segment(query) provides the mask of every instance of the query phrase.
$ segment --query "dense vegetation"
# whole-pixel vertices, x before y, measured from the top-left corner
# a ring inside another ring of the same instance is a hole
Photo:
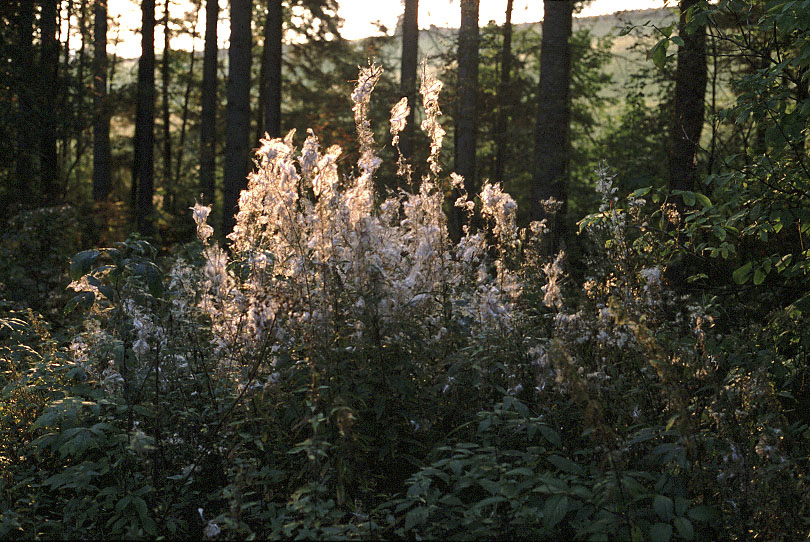
[[[391,56],[391,39],[370,39],[357,46],[329,36],[337,28],[328,2],[299,2],[297,12],[285,4],[285,29],[290,32],[298,14],[311,39],[285,48],[282,126],[296,131],[259,140],[231,232],[222,231],[221,177],[212,198],[194,202],[200,186],[189,93],[181,113],[183,131],[165,131],[172,167],[157,175],[151,235],[126,234],[139,225],[125,168],[113,169],[110,194],[91,202],[91,163],[72,124],[97,114],[81,96],[47,126],[57,127],[60,177],[47,181],[44,143],[33,159],[17,152],[41,136],[4,125],[0,258],[0,538],[185,538],[654,540],[799,540],[810,534],[810,390],[807,385],[810,296],[806,234],[810,228],[810,0],[681,2],[681,17],[664,10],[621,22],[613,35],[583,23],[571,33],[570,132],[567,202],[544,200],[542,221],[529,213],[536,177],[531,165],[541,41],[535,27],[514,28],[508,88],[501,75],[503,28],[483,26],[479,42],[477,180],[473,192],[442,150],[456,133],[441,112],[456,109],[455,64],[453,52],[438,45],[423,68],[416,103],[369,56]],[[708,81],[696,150],[693,186],[672,183],[682,56],[704,31]],[[51,96],[20,105],[27,88],[17,51],[3,50],[12,68],[2,93],[4,113],[38,115]],[[124,139],[136,98],[133,87],[120,87],[113,157],[133,152]],[[82,88],[78,55],[63,81],[67,89]],[[191,56],[172,51],[188,70],[187,90],[199,83]],[[421,133],[405,136],[412,102]],[[19,1],[0,15],[9,20],[26,15]],[[37,174],[21,186],[25,166]],[[406,158],[402,137],[414,137]]]

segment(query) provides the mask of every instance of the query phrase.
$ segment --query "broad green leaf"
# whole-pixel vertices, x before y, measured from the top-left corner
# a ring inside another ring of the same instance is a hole
[[[558,448],[562,448],[562,442],[560,437],[558,433],[549,427],[544,425],[540,425],[539,430],[543,436],[547,441],[553,445]]]
[[[496,495],[483,499],[475,504],[475,508],[484,508],[488,506],[502,502],[506,502],[507,498],[500,495]]]
[[[489,493],[492,495],[499,493],[500,489],[500,484],[494,481],[486,479],[478,479],[478,484]]]
[[[718,519],[719,515],[717,511],[711,507],[702,505],[691,508],[687,513],[687,514],[691,520],[699,522],[710,522]]]
[[[656,495],[653,500],[653,507],[657,515],[664,521],[670,521],[674,516],[674,504],[671,498],[661,495]]]
[[[699,201],[704,208],[712,207],[712,203],[710,199],[705,195],[701,193],[697,192],[693,193],[698,202]]]
[[[752,262],[747,262],[747,263],[735,270],[732,275],[733,280],[738,284],[744,284],[750,277],[753,264]]]
[[[766,276],[766,273],[762,270],[764,269],[758,269],[754,272],[753,281],[754,285],[759,285],[763,283]]]
[[[669,542],[672,535],[673,530],[671,525],[659,522],[654,524],[650,529],[650,542]]]
[[[533,476],[534,472],[530,469],[525,467],[519,467],[511,470],[505,473],[505,476],[524,476],[526,477]]]
[[[658,42],[652,51],[651,57],[654,63],[659,69],[663,69],[666,62],[668,41],[669,40],[665,39]]]
[[[71,260],[70,265],[70,275],[72,280],[77,280],[90,271],[94,262],[96,261],[99,255],[99,251],[95,250],[88,250],[77,253]]]
[[[134,274],[142,277],[146,283],[149,293],[155,297],[159,297],[163,293],[162,275],[161,271],[153,262],[144,262],[135,264],[131,269]]]
[[[132,496],[127,495],[120,499],[117,503],[115,507],[116,512],[120,514],[124,510],[127,508],[132,500]]]
[[[556,455],[551,455],[546,459],[551,463],[559,469],[559,470],[575,474],[583,474],[583,469],[579,465],[572,461],[566,458]]]
[[[694,206],[696,202],[696,193],[689,191],[682,191],[681,195],[685,204],[689,206]]]
[[[95,300],[95,294],[92,292],[80,292],[80,293],[67,302],[64,309],[64,313],[67,314],[78,308],[86,309],[92,306]]]
[[[134,497],[133,501],[138,514],[142,522],[148,518],[148,511],[146,502],[140,497]]]
[[[694,537],[694,529],[691,523],[688,519],[682,517],[678,517],[674,519],[674,524],[677,530],[680,537],[691,541]]]
[[[546,502],[543,509],[543,517],[544,527],[550,531],[563,519],[568,509],[568,498],[564,495],[552,495]]]
[[[420,506],[410,510],[406,515],[405,520],[405,530],[408,531],[415,526],[424,522],[428,517],[429,513],[427,508],[423,506]]]
[[[628,198],[639,198],[644,196],[649,193],[652,189],[652,187],[647,186],[649,187],[646,187],[640,188],[632,192],[628,195]]]

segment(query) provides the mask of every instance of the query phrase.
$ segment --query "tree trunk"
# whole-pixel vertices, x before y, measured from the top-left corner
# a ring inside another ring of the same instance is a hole
[[[75,146],[76,150],[70,169],[80,162],[86,148],[85,137],[85,129],[90,126],[86,114],[87,108],[85,104],[86,102],[87,86],[85,86],[85,72],[87,64],[87,50],[86,43],[91,40],[88,35],[87,20],[87,0],[81,0],[79,8],[78,23],[81,41],[78,54],[77,79],[77,84],[79,88],[79,93],[74,99],[78,102],[76,106],[76,123],[75,132],[76,142]],[[77,171],[77,182],[83,175]],[[66,182],[69,177],[69,170],[65,176]],[[68,66],[66,63],[66,70]]]
[[[172,157],[170,97],[169,93],[170,87],[170,68],[171,40],[169,11],[171,0],[165,0],[164,7],[163,22],[164,40],[161,67],[161,100],[163,157],[163,180],[165,193],[168,199],[167,204],[170,213],[174,214],[174,200],[176,187],[172,187]]]
[[[414,121],[414,112],[416,107],[417,89],[418,43],[418,0],[405,0],[404,10],[402,22],[402,40],[401,81],[400,93],[401,97],[407,97],[410,110],[405,128],[400,135],[399,144],[402,155],[406,158],[411,158],[413,153]]]
[[[61,6],[57,5],[57,40],[59,44],[59,54],[64,54],[61,60],[62,70],[67,76],[63,81],[58,82],[61,88],[57,89],[57,102],[53,111],[65,112],[69,116],[74,118],[66,118],[66,123],[61,123],[63,130],[62,135],[63,145],[58,149],[57,164],[65,164],[68,157],[69,143],[69,138],[75,134],[77,138],[77,148],[81,134],[81,130],[77,129],[80,125],[83,103],[82,80],[77,72],[74,83],[77,87],[76,96],[70,96],[71,90],[67,82],[70,77],[70,53],[72,22],[74,7],[74,0],[68,0],[64,20],[61,16]],[[62,32],[64,28],[64,50],[62,50]],[[80,47],[84,46],[83,40]],[[64,21],[64,25],[60,24]]]
[[[511,18],[513,7],[513,0],[507,0],[503,33],[503,43],[501,53],[501,66],[499,87],[497,99],[498,103],[498,111],[495,130],[496,149],[495,166],[495,182],[504,182],[504,172],[506,157],[507,107],[512,104],[511,79],[511,68],[512,54],[511,50],[512,34]]]
[[[461,0],[461,23],[459,31],[457,89],[457,104],[455,138],[455,171],[464,177],[464,187],[469,194],[475,194],[477,185],[476,180],[476,116],[477,112],[479,27],[478,29],[479,0]],[[454,206],[450,224],[451,234],[455,238],[460,238],[463,216]]]
[[[707,81],[706,34],[705,27],[701,26],[691,33],[686,32],[686,13],[689,8],[696,4],[699,0],[681,0],[679,30],[684,43],[678,50],[675,87],[674,116],[670,144],[669,162],[670,190],[693,190],[697,180],[697,153],[704,121],[704,104]]]
[[[22,203],[26,198],[30,200],[37,190],[34,182],[35,172],[36,134],[32,128],[37,125],[36,111],[34,102],[38,84],[33,67],[33,59],[34,7],[32,1],[23,1],[20,5],[18,35],[17,65],[18,77],[17,81],[19,102],[18,107],[18,123],[16,129],[16,152],[15,171],[16,181],[13,185],[14,201]]]
[[[183,102],[181,117],[181,125],[175,165],[175,172],[174,185],[179,187],[184,155],[187,129],[190,100],[193,81],[196,51],[196,42],[198,35],[196,28],[199,18],[199,13],[202,3],[198,0],[195,4],[196,8],[191,37],[192,39],[192,46],[189,52],[189,68]]]
[[[68,0],[67,2],[65,18],[64,17],[65,27],[64,58],[62,62],[66,70],[69,69],[70,61],[70,43],[71,21],[73,13],[73,8],[74,0]],[[80,32],[81,37],[84,37],[84,33]],[[81,12],[79,15],[79,19],[81,19]],[[61,33],[61,27],[60,29],[60,35]]]
[[[261,82],[264,90],[265,99],[264,108],[264,117],[261,124],[264,128],[260,131],[267,132],[270,137],[281,137],[281,91],[282,81],[281,77],[282,65],[283,12],[281,0],[268,0],[268,9],[265,30],[263,59],[264,77]]]
[[[93,100],[94,114],[93,137],[93,197],[95,201],[103,201],[108,197],[111,189],[111,173],[110,121],[108,108],[107,89],[107,0],[96,0],[94,8],[94,42],[93,85],[94,91]]]
[[[155,0],[142,0],[142,54],[139,62],[138,73],[135,154],[136,159],[134,167],[137,173],[136,206],[136,219],[138,231],[143,235],[151,235],[154,231],[151,219],[153,208],[154,182],[154,131],[155,63],[154,37],[155,21]]]
[[[200,155],[200,189],[205,203],[212,204],[214,200],[216,160],[215,156],[216,134],[217,86],[218,51],[217,36],[217,25],[219,9],[218,0],[206,0],[206,22],[204,44],[203,74],[201,104]]]
[[[251,57],[251,0],[231,0],[230,26],[229,71],[227,84],[226,139],[225,161],[223,177],[224,186],[223,215],[223,234],[227,235],[233,230],[239,195],[246,186],[246,176],[248,172],[250,147],[250,79]]]
[[[555,254],[560,248],[565,231],[565,222],[567,207],[567,190],[570,154],[569,128],[570,122],[570,98],[571,54],[569,40],[572,34],[572,23],[573,1],[569,0],[544,1],[538,99],[538,113],[536,125],[531,216],[533,220],[546,220],[551,233],[548,251]],[[552,198],[558,202],[556,206],[547,205]]]
[[[41,33],[41,52],[39,72],[40,80],[40,107],[39,116],[41,188],[39,194],[43,202],[61,199],[63,195],[60,185],[57,144],[58,80],[58,72],[60,45],[57,36],[57,21],[58,13],[56,0],[46,0],[42,2],[40,25]]]

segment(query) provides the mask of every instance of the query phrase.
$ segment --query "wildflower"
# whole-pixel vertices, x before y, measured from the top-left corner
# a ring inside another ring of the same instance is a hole
[[[394,137],[394,144],[398,144],[398,134],[405,128],[407,121],[407,117],[410,113],[410,108],[408,105],[407,97],[403,97],[391,110],[390,126],[390,132]]]
[[[334,145],[325,151],[311,130],[300,152],[294,148],[291,133],[283,139],[264,140],[256,156],[257,170],[249,175],[247,189],[241,193],[234,231],[230,234],[232,259],[216,245],[206,247],[198,305],[211,317],[214,349],[222,354],[263,349],[279,356],[300,344],[337,348],[344,352],[356,352],[372,328],[383,344],[413,339],[415,331],[426,345],[446,341],[447,330],[461,328],[475,334],[513,321],[521,285],[516,274],[500,260],[487,261],[487,235],[467,231],[455,247],[450,241],[443,207],[444,189],[437,180],[443,131],[438,122],[441,83],[424,75],[422,85],[427,122],[422,125],[431,137],[430,174],[413,193],[404,192],[377,205],[373,177],[382,160],[377,156],[367,113],[370,96],[382,70],[372,65],[362,70],[352,96],[360,150],[356,176],[341,177],[337,167],[341,149]],[[505,239],[513,239],[516,204],[499,186],[491,186],[482,198]],[[391,132],[396,136],[404,128],[409,106],[403,99],[392,109]],[[475,205],[465,196],[459,203],[470,213]],[[277,377],[270,368],[261,380],[269,384]],[[463,177],[451,174],[451,183],[463,189]],[[335,346],[335,330],[346,331]]]
[[[202,205],[196,202],[195,205],[190,208],[193,213],[193,218],[196,224],[198,237],[206,244],[213,233],[213,228],[206,223],[211,207]]]
[[[428,162],[431,171],[435,176],[442,170],[437,159],[442,146],[445,131],[438,122],[438,117],[442,114],[438,102],[439,94],[442,88],[442,83],[434,78],[423,75],[420,89],[423,99],[423,104],[425,112],[425,118],[421,124],[422,130],[426,132],[431,140],[430,151]]]
[[[543,270],[547,278],[547,282],[542,288],[544,295],[543,303],[550,308],[555,308],[561,311],[563,304],[563,299],[558,282],[563,277],[564,273],[561,265],[565,255],[563,251],[560,251],[555,259],[553,263],[548,263],[543,266]]]
[[[361,104],[368,101],[382,73],[382,68],[371,64],[366,68],[360,68],[360,74],[356,85],[351,96],[352,101],[356,104]]]
[[[67,287],[75,292],[91,292],[99,296],[99,291],[97,286],[92,285],[88,280],[88,275],[83,275],[80,279],[72,281]]]
[[[519,383],[514,386],[510,387],[507,391],[508,396],[509,395],[514,396],[520,393],[523,389],[523,385]]]
[[[206,526],[203,530],[203,535],[207,538],[215,538],[221,533],[221,529],[212,519],[206,522]],[[204,517],[203,512],[203,508],[198,508],[198,512],[203,522],[206,521]]]
[[[148,352],[150,348],[147,342],[144,338],[140,337],[133,343],[132,349],[139,357],[144,355]]]
[[[309,176],[318,165],[318,157],[319,145],[318,140],[313,131],[309,128],[308,135],[302,148],[299,159],[299,163],[305,176]]]
[[[482,206],[482,214],[490,219],[494,222],[494,226],[493,231],[500,241],[508,245],[517,237],[516,217],[517,204],[509,195],[502,191],[500,184],[492,185],[488,183],[484,185],[480,195]]]

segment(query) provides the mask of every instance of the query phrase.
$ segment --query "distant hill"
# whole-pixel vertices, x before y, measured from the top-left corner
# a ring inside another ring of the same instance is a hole
[[[677,11],[672,8],[620,11],[612,14],[579,18],[574,18],[574,30],[589,29],[595,38],[614,35],[612,50],[614,57],[607,70],[614,75],[614,90],[619,91],[631,70],[633,64],[645,61],[643,51],[635,51],[631,48],[638,38],[633,35],[619,36],[619,31],[629,24],[642,25],[648,21],[657,26],[665,26],[677,20]],[[426,29],[420,29],[419,38],[420,57],[436,58],[444,54],[454,46],[458,29],[432,26]],[[381,40],[384,44],[378,59],[385,66],[392,70],[398,65],[401,52],[400,35],[396,30],[393,35],[364,38],[351,41],[360,44],[369,39]],[[137,78],[137,59],[118,58],[117,63],[115,85],[134,84]],[[527,31],[541,32],[542,22],[518,24],[514,26],[516,32]],[[220,73],[227,73],[227,50],[219,50]],[[201,49],[196,53],[201,62],[203,53]]]

